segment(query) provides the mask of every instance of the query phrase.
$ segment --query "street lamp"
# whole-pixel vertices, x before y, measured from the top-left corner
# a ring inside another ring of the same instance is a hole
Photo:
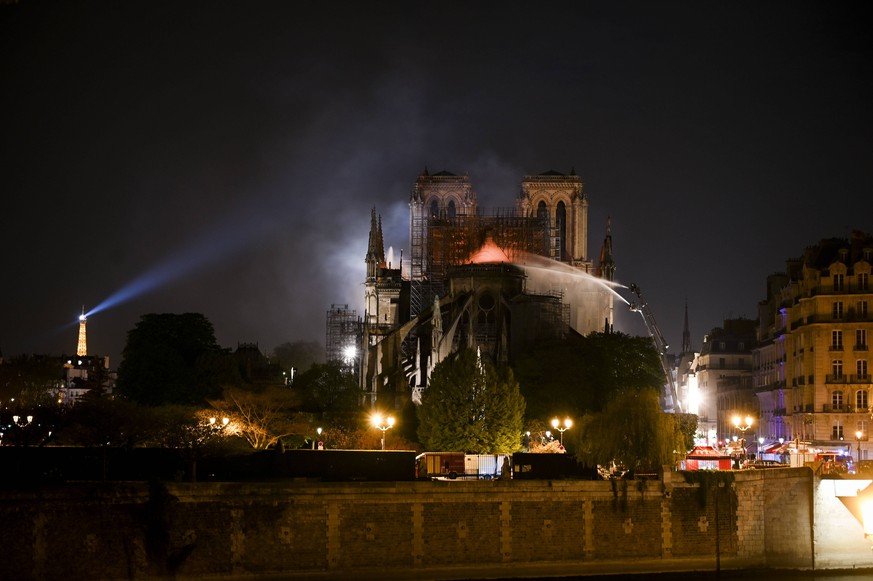
[[[381,449],[385,451],[385,432],[394,426],[395,420],[393,416],[382,417],[382,414],[377,413],[371,416],[371,422],[373,426],[381,430],[382,434],[381,439]]]
[[[210,417],[209,420],[210,427],[214,430],[218,430],[222,429],[228,425],[230,420],[228,417],[223,417],[220,425],[217,425],[217,417]]]
[[[317,437],[312,443],[312,449],[314,450],[316,447],[316,440],[319,440],[320,442],[320,437],[323,431],[321,427],[317,427],[316,431],[317,433]]]
[[[746,452],[746,447],[745,432],[753,425],[753,417],[747,414],[744,419],[737,415],[732,418],[733,425],[741,432],[741,438],[742,454],[743,460],[745,460]]]
[[[571,428],[573,424],[572,420],[569,417],[564,419],[563,425],[558,418],[552,418],[551,423],[552,427],[560,432],[560,443],[563,447],[563,432]]]
[[[20,416],[14,414],[13,419],[14,424],[21,428],[25,427],[33,422],[33,416],[31,415],[26,416],[26,421],[20,421],[25,419]]]
[[[859,430],[855,433],[858,444],[857,467],[856,465],[855,471],[856,475],[858,473],[858,469],[860,465],[861,459],[861,443],[864,433],[862,430]]]

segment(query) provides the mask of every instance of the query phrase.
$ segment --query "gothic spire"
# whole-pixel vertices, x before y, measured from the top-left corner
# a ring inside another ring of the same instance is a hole
[[[608,217],[607,221],[606,234],[601,249],[599,263],[597,269],[597,276],[610,281],[614,280],[616,267],[613,254],[613,245],[611,231],[611,217]]]
[[[682,338],[682,354],[690,354],[692,350],[689,326],[688,311],[687,299],[686,298],[685,307],[684,322],[684,326]]]

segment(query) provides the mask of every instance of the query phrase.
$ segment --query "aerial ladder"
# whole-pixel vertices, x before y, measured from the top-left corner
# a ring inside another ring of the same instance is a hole
[[[667,350],[669,346],[659,328],[653,314],[647,304],[643,299],[640,288],[635,284],[631,283],[628,288],[637,298],[639,302],[629,302],[629,309],[633,312],[639,312],[644,320],[645,324],[658,352],[662,370],[666,379],[666,393],[664,397],[664,407],[665,411],[677,413],[681,411],[676,385],[667,358]]]

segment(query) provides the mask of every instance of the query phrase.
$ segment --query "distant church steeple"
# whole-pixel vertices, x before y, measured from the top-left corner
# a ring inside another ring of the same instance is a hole
[[[82,312],[79,318],[79,328],[77,350],[77,356],[83,357],[87,355],[86,326],[86,320],[85,311],[83,305]]]
[[[606,234],[601,249],[598,267],[596,272],[598,277],[614,282],[616,267],[613,254],[613,245],[611,233],[611,217],[608,217],[607,221]]]
[[[682,347],[681,354],[690,354],[692,350],[689,326],[688,311],[687,299],[686,298],[685,307],[684,324],[684,328],[682,338]]]

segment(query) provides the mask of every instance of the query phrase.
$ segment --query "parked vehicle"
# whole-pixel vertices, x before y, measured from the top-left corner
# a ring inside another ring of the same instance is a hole
[[[467,454],[459,452],[425,452],[416,456],[416,478],[465,479],[493,479],[502,477],[504,464],[510,465],[509,454]]]

